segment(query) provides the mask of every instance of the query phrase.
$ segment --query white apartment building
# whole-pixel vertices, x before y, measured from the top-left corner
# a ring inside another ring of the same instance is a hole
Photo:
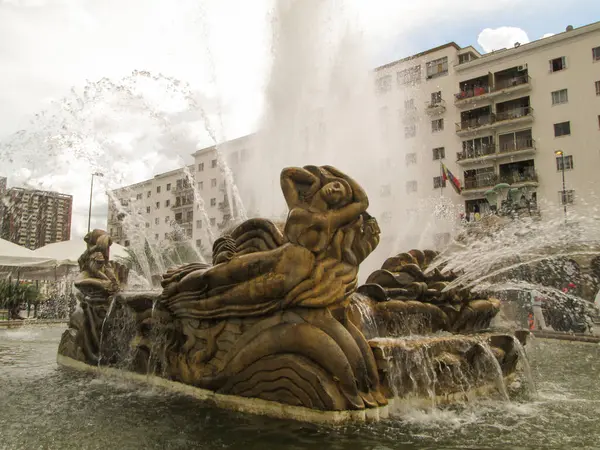
[[[379,192],[368,191],[383,226],[407,234],[407,240],[422,245],[442,245],[441,238],[448,237],[445,230],[431,242],[418,240],[424,229],[438,226],[418,215],[417,206],[430,205],[426,200],[441,198],[452,204],[455,220],[464,212],[468,218],[488,207],[484,193],[500,182],[514,187],[529,186],[533,205],[544,205],[544,214],[562,214],[564,201],[568,210],[588,214],[589,204],[597,203],[595,193],[600,191],[596,171],[600,164],[600,28],[599,22],[529,43],[483,55],[471,46],[463,48],[452,42],[377,68],[374,72],[380,121],[388,142],[397,152],[381,163],[377,178],[382,181]],[[192,239],[197,248],[210,250],[213,240],[228,226],[231,216],[230,179],[235,179],[249,217],[258,214],[250,186],[262,175],[256,170],[241,170],[251,158],[261,157],[256,136],[248,135],[219,145],[201,149],[193,154],[194,162],[187,170],[195,180],[188,185],[184,169],[157,175],[153,179],[114,191],[115,196],[127,206],[134,205],[140,219],[137,228],[147,228],[149,238],[157,240],[170,237],[175,228],[182,227],[185,238]],[[115,209],[112,205],[109,209],[109,229],[118,242],[128,245]],[[462,190],[458,193],[442,179],[442,162],[460,181]],[[564,160],[566,195],[562,193],[562,164]],[[381,246],[393,246],[388,230]]]
[[[405,189],[416,199],[427,197],[444,183],[440,179],[440,161],[444,163],[461,182],[463,188],[460,196],[452,189],[444,189],[444,193],[457,205],[463,205],[467,214],[487,208],[484,193],[498,183],[506,183],[514,187],[526,185],[533,189],[532,200],[546,205],[545,213],[561,212],[563,200],[570,210],[585,213],[596,192],[600,193],[596,170],[600,165],[600,28],[599,22],[536,41],[482,55],[471,47],[461,48],[453,42],[403,60],[376,69],[376,86],[381,94],[382,114],[399,115],[402,126],[398,127],[403,141],[399,144],[410,170]],[[555,155],[558,150],[564,153],[566,196],[562,195],[562,156]]]

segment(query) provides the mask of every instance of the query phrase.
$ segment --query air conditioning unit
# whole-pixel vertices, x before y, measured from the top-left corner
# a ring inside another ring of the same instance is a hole
[[[519,65],[517,68],[518,71],[523,71],[527,70],[528,66],[527,64],[522,64],[524,65]]]

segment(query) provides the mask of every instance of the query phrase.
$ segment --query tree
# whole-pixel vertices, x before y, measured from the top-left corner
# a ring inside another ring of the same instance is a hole
[[[10,280],[0,280],[0,307],[5,308],[9,311],[9,319],[19,319],[19,313],[20,309],[23,304],[35,304],[39,302],[40,294],[36,286],[30,283],[20,282],[13,282]]]

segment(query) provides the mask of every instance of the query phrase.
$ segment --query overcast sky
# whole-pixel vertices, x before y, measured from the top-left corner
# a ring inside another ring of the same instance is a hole
[[[52,128],[61,124],[64,108],[52,104],[63,99],[82,98],[85,85],[105,77],[118,80],[128,76],[135,70],[144,70],[189,82],[195,102],[201,105],[205,115],[194,117],[178,114],[176,106],[164,114],[172,128],[168,133],[155,121],[124,112],[109,118],[101,117],[106,108],[96,108],[82,127],[118,131],[100,151],[105,153],[104,164],[120,174],[100,183],[94,198],[94,226],[106,227],[106,201],[103,190],[115,183],[131,183],[181,165],[197,144],[209,145],[211,132],[218,139],[227,139],[252,131],[257,125],[263,102],[263,90],[269,74],[271,28],[273,0],[0,0],[0,142],[0,175],[8,176],[10,185],[30,184],[74,195],[73,231],[76,236],[82,234],[86,227],[90,172],[102,166],[100,153],[85,159],[66,152],[52,153],[38,136],[19,141],[8,137],[19,130]],[[600,19],[600,3],[596,0],[575,0],[571,2],[552,0],[496,0],[492,2],[467,0],[331,0],[357,16],[374,66],[451,41],[488,51],[563,31],[567,25],[580,26]],[[48,109],[45,116],[29,126],[31,116]],[[10,149],[5,146],[11,140],[20,144]],[[178,98],[172,101],[184,104],[190,100]],[[72,116],[66,123],[73,126]]]

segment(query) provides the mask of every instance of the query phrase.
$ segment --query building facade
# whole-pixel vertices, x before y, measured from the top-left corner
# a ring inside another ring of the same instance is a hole
[[[406,166],[412,166],[405,188],[417,197],[429,196],[433,190],[444,189],[445,183],[440,172],[441,162],[461,181],[461,194],[445,188],[450,199],[465,210],[467,217],[489,208],[484,193],[499,183],[526,188],[532,206],[537,208],[542,203],[545,214],[562,213],[564,203],[569,211],[590,214],[589,207],[600,187],[593,169],[600,166],[600,23],[595,23],[526,44],[481,55],[472,47],[461,48],[452,43],[376,69],[376,87],[381,94],[383,108],[396,107],[403,123],[404,142],[400,145],[406,158]],[[565,171],[565,190],[562,184],[563,164]]]
[[[450,234],[440,223],[473,219],[489,208],[485,193],[499,183],[524,188],[526,205],[549,215],[562,214],[565,204],[569,213],[590,214],[590,205],[600,187],[595,171],[600,164],[600,26],[599,22],[526,44],[481,55],[473,46],[463,48],[452,42],[377,68],[374,73],[378,120],[386,145],[393,150],[379,164],[375,181],[364,176],[369,184],[371,203],[387,239],[381,246],[398,247],[394,234],[405,233],[406,241],[423,246],[442,246]],[[198,249],[209,250],[216,236],[227,228],[233,216],[242,214],[234,200],[239,196],[250,217],[259,213],[252,187],[260,173],[260,165],[244,171],[250,160],[260,155],[258,136],[250,135],[198,151],[193,154],[194,164],[187,168],[159,175],[150,180],[115,191],[114,195],[122,205],[139,204],[137,228],[148,228],[148,237],[157,240],[170,237],[175,225],[183,227],[185,239],[191,239]],[[109,229],[118,242],[127,245],[128,241],[117,219],[117,208],[109,207]],[[447,170],[457,178],[459,186],[451,186]],[[439,210],[442,221],[430,219],[433,209]],[[421,240],[425,230],[429,229],[432,239]],[[232,193],[233,180],[240,190]]]
[[[71,230],[72,206],[73,201],[72,196],[55,192],[13,187],[9,189],[6,184],[6,178],[0,178],[0,238],[4,239],[33,250],[52,243],[70,240]]]

